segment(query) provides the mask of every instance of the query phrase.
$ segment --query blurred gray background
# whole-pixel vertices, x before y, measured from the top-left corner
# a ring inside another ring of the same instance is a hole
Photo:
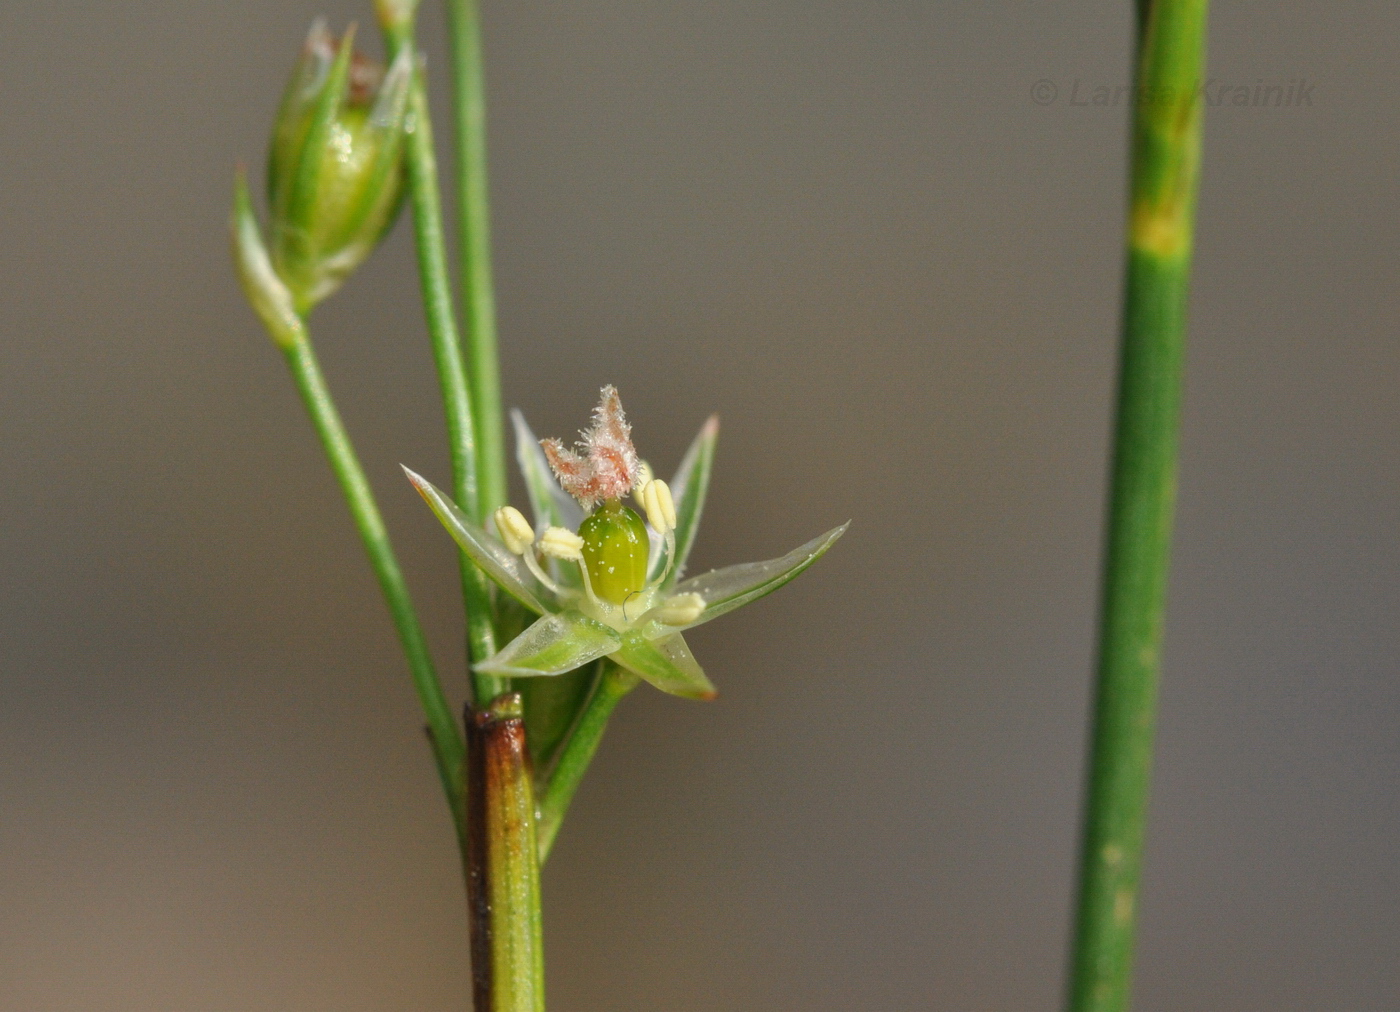
[[[722,696],[703,706],[639,690],[621,709],[545,874],[550,1007],[555,1010],[1054,1010],[1061,994],[1085,728],[1120,274],[1126,109],[1073,105],[1090,87],[1128,80],[1130,3],[648,2],[486,3],[492,178],[506,393],[543,434],[577,430],[604,381],[619,384],[643,452],[667,472],[710,411],[723,415],[720,455],[696,567],[772,556],[850,517],[851,533],[802,581],[692,637]],[[0,6],[0,1006],[7,1010],[462,1010],[469,980],[459,869],[402,658],[346,514],[280,361],[233,282],[224,225],[235,161],[261,164],[269,120],[311,18],[373,23],[367,1],[132,2]],[[1180,517],[1137,979],[1143,1012],[1400,1008],[1400,678],[1400,472],[1398,12],[1393,3],[1221,3],[1213,13],[1209,71],[1221,87],[1306,82],[1303,105],[1209,109],[1184,434]],[[455,699],[464,690],[452,547],[397,472],[400,461],[442,479],[448,468],[405,221],[314,322],[320,352],[381,498]],[[426,0],[423,31],[443,133],[445,44],[438,6]]]

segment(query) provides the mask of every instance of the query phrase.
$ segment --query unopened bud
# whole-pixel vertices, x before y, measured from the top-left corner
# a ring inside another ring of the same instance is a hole
[[[539,547],[546,555],[568,561],[581,561],[585,541],[580,536],[562,527],[551,526],[546,529],[539,539]]]
[[[663,535],[676,529],[677,519],[673,500],[668,484],[660,479],[654,479],[647,482],[642,489],[641,501],[651,526],[659,533]]]
[[[699,594],[688,593],[674,596],[666,600],[657,611],[657,616],[663,624],[675,626],[687,625],[696,621],[705,610],[706,602]]]
[[[523,555],[535,540],[534,530],[520,511],[510,506],[504,506],[495,511],[493,516],[496,528],[503,542],[509,551],[516,555]]]
[[[380,64],[353,51],[354,27],[338,43],[319,20],[312,28],[279,110],[269,153],[267,191],[270,211],[271,257],[274,268],[292,293],[301,314],[332,293],[367,257],[393,222],[401,202],[403,172],[401,153],[414,67],[411,51],[404,49],[387,73]]]

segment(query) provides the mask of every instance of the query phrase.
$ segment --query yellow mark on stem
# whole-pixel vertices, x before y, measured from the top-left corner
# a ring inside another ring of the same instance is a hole
[[[1138,202],[1132,209],[1130,232],[1130,242],[1134,249],[1161,257],[1175,258],[1186,254],[1190,251],[1191,231],[1184,207],[1179,201],[1169,200],[1163,203]]]
[[[1134,913],[1135,898],[1133,890],[1128,888],[1122,888],[1115,894],[1113,912],[1114,922],[1121,927],[1130,923]]]

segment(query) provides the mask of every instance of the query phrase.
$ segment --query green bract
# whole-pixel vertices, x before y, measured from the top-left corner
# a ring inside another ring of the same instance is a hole
[[[366,259],[395,219],[403,193],[402,149],[414,66],[411,54],[405,49],[386,73],[380,65],[353,51],[353,27],[338,44],[320,20],[312,28],[281,103],[269,149],[267,175],[270,237],[264,254],[288,295],[296,312],[303,315],[332,292]],[[268,302],[267,293],[248,284],[250,270],[242,269],[254,305]]]
[[[556,482],[537,441],[518,412],[514,414],[519,460],[532,507],[536,540],[518,557],[499,539],[468,518],[444,493],[407,468],[405,473],[461,548],[510,596],[541,617],[476,669],[504,677],[523,678],[561,675],[606,656],[666,693],[707,700],[716,692],[684,640],[683,632],[775,591],[814,563],[847,529],[845,523],[777,559],[731,566],[688,579],[680,578],[701,517],[718,428],[715,418],[702,427],[671,482],[676,508],[676,530],[667,536],[648,529],[639,516],[615,498],[603,501],[588,517]],[[542,544],[568,543],[572,527],[582,536],[581,560],[535,555]]]

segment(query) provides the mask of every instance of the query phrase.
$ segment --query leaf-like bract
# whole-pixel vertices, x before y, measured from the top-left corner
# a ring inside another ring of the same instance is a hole
[[[623,637],[622,648],[613,655],[613,659],[662,691],[686,698],[709,700],[716,696],[716,691],[689,649],[683,637],[677,632],[661,639],[649,640],[637,629]]]
[[[775,591],[802,573],[827,551],[849,526],[848,522],[812,540],[780,558],[760,562],[744,563],[709,572],[680,583],[674,588],[676,594],[695,593],[705,601],[706,607],[696,620],[681,627],[686,629],[709,621]],[[646,624],[649,637],[663,637],[668,628],[654,621]]]
[[[520,561],[492,536],[471,521],[447,496],[425,479],[405,467],[406,475],[462,550],[493,580],[504,590],[526,607],[541,615],[551,610],[539,599],[526,582]]]
[[[239,277],[250,303],[272,337],[282,348],[293,348],[305,335],[304,324],[297,312],[292,294],[274,270],[253,209],[244,173],[240,169],[236,178],[234,207],[230,223],[236,265]]]

